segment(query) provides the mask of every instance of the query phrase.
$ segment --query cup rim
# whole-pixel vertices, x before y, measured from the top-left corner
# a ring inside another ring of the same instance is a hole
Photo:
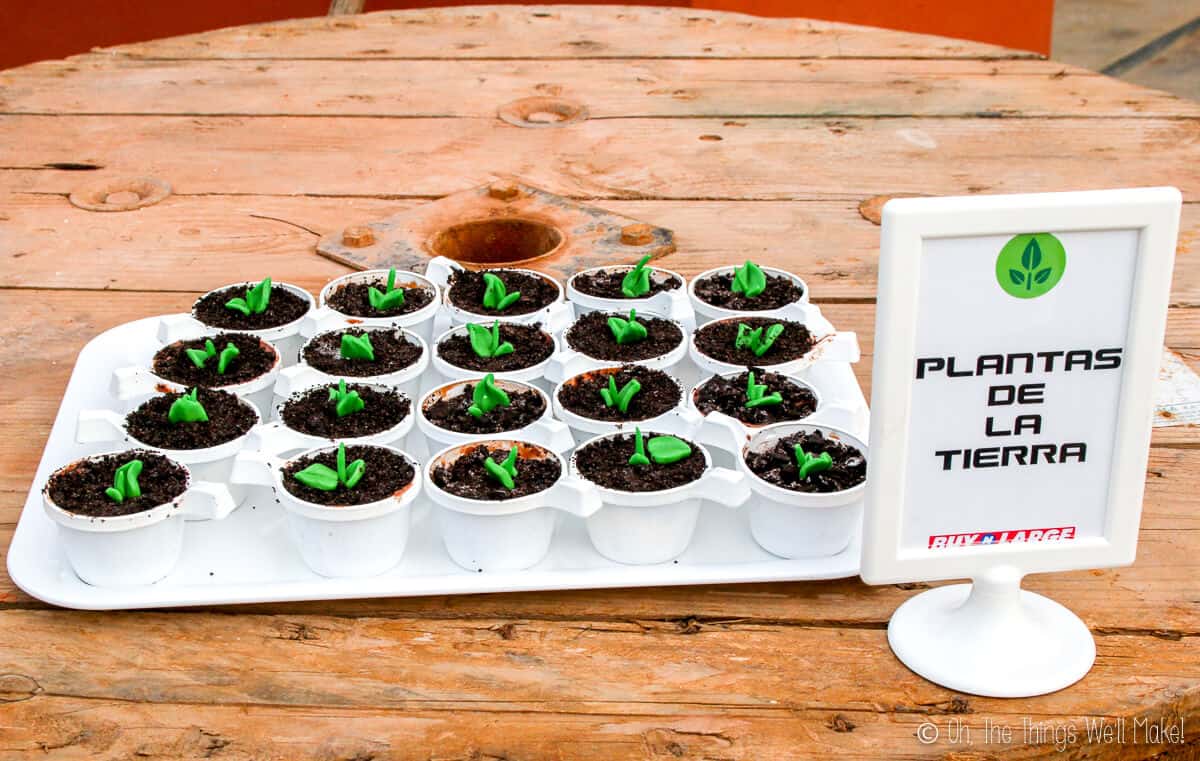
[[[651,318],[664,320],[673,324],[679,329],[681,338],[678,344],[665,352],[644,359],[627,361],[605,359],[593,356],[571,346],[567,339],[567,335],[579,321],[589,315],[578,315],[567,327],[562,330],[562,344],[566,350],[575,352],[593,361],[611,363],[620,365],[649,363],[668,358],[680,351],[686,352],[689,340],[688,331],[680,321],[655,310],[644,310],[637,315]],[[601,308],[592,311],[612,316],[620,316],[619,311]]]
[[[422,362],[430,356],[429,346],[414,330],[397,325],[381,325],[359,324],[327,329],[315,333],[304,341],[299,351],[297,366],[302,366],[336,379],[344,378],[349,382],[353,381],[369,384],[386,384],[390,382],[379,380],[407,373],[423,371]],[[410,364],[402,368],[389,372],[366,376],[345,376],[332,374],[311,365],[304,358],[304,352],[313,341],[328,334],[341,333],[351,329],[369,332],[401,332],[406,338],[408,343],[415,343],[421,350],[421,354]]]
[[[131,529],[160,522],[178,510],[182,499],[196,482],[189,467],[173,458],[164,451],[143,445],[139,447],[118,449],[76,457],[55,469],[47,476],[41,490],[44,505],[56,515],[71,522],[72,527],[92,526],[94,530],[114,531]],[[129,455],[140,451],[160,455],[176,466],[182,469],[185,475],[185,490],[170,501],[161,503],[142,511],[115,516],[91,516],[71,511],[55,502],[49,492],[50,481],[57,475],[85,461],[95,460],[116,455]]]
[[[581,275],[599,271],[618,270],[632,270],[636,263],[630,264],[620,264],[600,265],[586,268],[573,273],[566,281],[567,293],[570,300],[570,291],[574,290],[587,298],[608,301],[621,302],[645,300],[654,297],[645,297],[623,298],[596,296],[580,291],[574,285],[575,279]],[[680,283],[680,289],[686,291],[689,282],[683,275],[676,271],[654,265],[652,260],[646,264],[648,269],[671,276],[678,279]]]
[[[499,270],[504,270],[526,274],[540,278],[553,284],[557,291],[556,299],[534,311],[515,316],[506,321],[515,322],[519,320],[528,320],[566,301],[566,292],[562,283],[555,278],[543,272],[528,268],[504,266],[492,267],[483,267],[477,270],[466,268],[456,262],[455,265],[466,271],[493,272]],[[449,283],[442,291],[442,302],[448,309],[462,314],[488,318],[497,319],[496,316],[472,311],[452,303],[449,296],[453,286]]]
[[[695,294],[695,287],[698,282],[713,275],[732,270],[741,265],[734,264],[721,266],[709,269],[696,275],[687,282],[687,292],[695,307],[701,307],[721,316],[717,319],[738,315],[754,316],[768,314],[776,309],[785,308],[794,304],[804,303],[809,298],[810,290],[806,281],[798,275],[782,268],[765,265],[757,265],[765,272],[786,277],[800,286],[803,294],[797,300],[773,309],[763,310],[733,310],[711,304]]]
[[[206,447],[187,449],[175,449],[155,446],[139,439],[129,432],[127,424],[128,417],[143,405],[160,394],[154,394],[141,402],[131,410],[123,415],[121,426],[125,436],[140,447],[168,456],[190,457],[199,454],[206,454],[245,441],[255,428],[264,422],[261,413],[255,405],[242,396],[223,388],[207,389],[208,390],[224,391],[233,395],[243,408],[247,408],[253,413],[255,422],[247,431],[235,438]],[[166,393],[179,393],[177,392],[162,392]]]
[[[316,306],[316,300],[307,290],[289,282],[279,281],[273,281],[271,285],[282,287],[303,299],[307,302],[307,309],[297,318],[289,322],[265,328],[236,330],[228,332],[239,332],[253,334],[258,334],[284,330],[299,326],[306,316],[310,314]],[[252,287],[262,281],[237,281],[211,289],[195,300],[190,308],[189,313],[196,321],[207,328],[221,330],[222,329],[204,322],[196,314],[196,309],[200,302],[211,294],[229,288],[239,286],[247,286]]]
[[[280,352],[272,343],[259,335],[262,331],[254,331],[214,329],[214,333],[205,333],[189,338],[182,338],[160,345],[151,358],[147,368],[151,376],[165,384],[169,384],[186,388],[191,385],[163,377],[154,371],[154,356],[165,349],[179,343],[205,338],[212,338],[217,335],[233,333],[247,336],[258,340],[262,346],[270,350],[274,357],[274,362],[269,368],[258,375],[237,383],[220,386],[204,386],[205,388],[228,391],[232,393],[254,393],[246,390],[250,386],[268,379],[281,369],[283,360]]]
[[[588,375],[613,375],[628,367],[641,367],[640,363],[628,363],[620,365],[611,365],[585,370],[575,374],[555,385],[552,394],[552,398],[556,411],[573,418],[605,425],[624,426],[641,426],[683,409],[687,405],[686,389],[676,376],[664,370],[656,368],[645,368],[651,370],[655,370],[664,374],[673,382],[680,391],[680,398],[678,403],[673,407],[657,415],[640,420],[616,421],[603,420],[582,415],[567,408],[562,402],[560,395],[561,391],[569,384]],[[571,420],[563,420],[569,425]]]
[[[477,374],[481,378],[488,373],[459,366],[444,358],[438,350],[441,344],[452,335],[467,332],[467,322],[449,327],[434,339],[432,343],[431,358],[435,361],[468,374]],[[509,378],[515,374],[533,372],[549,363],[561,350],[558,338],[543,325],[539,325],[537,329],[544,335],[550,338],[553,348],[551,354],[542,361],[530,366],[508,371],[489,371],[501,377]],[[524,327],[531,327],[530,323],[523,323],[512,320],[497,320],[502,324],[509,324]]]
[[[601,440],[633,434],[631,430],[619,430],[595,435],[578,445],[571,454],[570,464],[572,473],[593,488],[600,490],[602,494],[627,495],[643,495],[674,496],[692,488],[716,467],[706,446],[690,437],[687,438],[688,443],[701,452],[705,459],[705,469],[697,479],[677,486],[664,489],[645,491],[636,491],[616,489],[599,484],[584,475],[578,468],[577,461],[578,453],[589,445]]]
[[[545,391],[530,382],[508,377],[495,377],[495,383],[520,386],[522,390],[532,390],[541,397],[544,403],[543,414],[521,428],[489,434],[470,434],[452,430],[436,424],[426,416],[426,406],[432,402],[436,394],[444,394],[453,387],[481,381],[489,373],[484,373],[477,376],[454,379],[445,382],[429,390],[422,395],[416,405],[416,413],[419,419],[428,426],[451,434],[465,436],[498,436],[522,430],[530,425],[551,415],[551,400]]]
[[[349,515],[353,512],[361,513],[395,503],[397,509],[412,502],[420,491],[422,480],[421,464],[417,459],[397,447],[386,444],[372,443],[355,443],[351,446],[369,447],[387,450],[404,458],[414,468],[414,475],[407,485],[403,486],[401,497],[394,493],[376,501],[345,505],[326,505],[312,502],[296,496],[285,487],[282,476],[282,469],[297,459],[329,451],[336,451],[342,440],[312,447],[272,463],[271,471],[277,492],[284,498],[310,511],[328,515]]]
[[[394,425],[381,431],[365,435],[366,437],[383,435],[402,426],[413,416],[410,396],[393,384],[374,382],[361,382],[353,378],[337,378],[346,381],[348,385],[357,385],[369,387],[376,391],[388,393],[394,392],[404,399],[410,401],[410,411]],[[271,409],[274,420],[278,421],[284,428],[298,435],[314,438],[323,438],[299,431],[287,425],[280,413],[286,404],[303,394],[309,393],[318,388],[323,389],[327,387],[318,385],[319,386],[306,386],[294,391],[290,395],[271,405]],[[348,442],[353,439],[344,439]]]
[[[778,421],[760,425],[748,423],[735,416],[728,416],[750,431],[756,431],[780,423],[799,423],[816,414],[825,402],[823,395],[816,385],[795,375],[785,372],[781,372],[763,367],[763,370],[783,377],[793,385],[807,389],[814,397],[816,401],[815,410],[806,417],[793,420]],[[698,382],[688,391],[686,396],[687,404],[704,417],[716,413],[705,413],[700,411],[696,403],[696,396],[703,387],[719,377],[729,380],[733,377],[749,371],[749,366],[733,370],[727,370],[717,373],[713,373]]]
[[[821,432],[823,436],[833,433],[846,439],[845,443],[852,445],[861,452],[863,457],[869,461],[870,454],[868,446],[853,434],[839,427],[820,423],[809,423],[801,421],[782,421],[758,428],[754,432],[736,455],[740,466],[750,479],[751,484],[762,491],[783,498],[806,500],[839,499],[848,496],[854,496],[865,490],[866,480],[847,489],[830,492],[801,492],[788,489],[767,482],[751,469],[745,460],[745,455],[761,436],[765,436],[786,427],[798,430],[816,431]]]
[[[715,366],[730,368],[744,369],[751,365],[738,365],[712,357],[706,353],[698,346],[697,337],[700,331],[714,324],[748,318],[771,319],[765,315],[750,313],[735,312],[728,316],[719,317],[697,327],[692,333],[688,342],[690,350]],[[792,323],[805,327],[814,338],[813,345],[804,354],[772,364],[756,363],[765,370],[782,374],[788,373],[771,368],[781,368],[802,360],[810,354],[821,340],[832,333],[817,336],[808,326],[805,322],[781,316],[778,321]],[[712,372],[712,374],[722,374],[722,372]]]
[[[515,513],[537,508],[541,504],[530,504],[541,500],[568,475],[568,464],[561,455],[549,448],[524,439],[497,436],[448,445],[432,454],[423,466],[429,491],[445,497],[447,502],[458,502],[465,505],[478,508],[502,508],[515,507],[496,514]],[[507,500],[487,500],[462,497],[439,487],[432,477],[433,468],[455,450],[491,444],[505,444],[518,447],[525,446],[537,449],[559,461],[560,471],[558,478],[545,489],[526,495]],[[434,500],[448,509],[457,509],[441,501]]]
[[[426,276],[409,270],[396,269],[397,278],[402,276],[420,281],[422,286],[433,291],[434,297],[429,304],[415,311],[400,315],[381,317],[367,317],[345,313],[329,305],[328,298],[339,285],[369,275],[382,275],[385,279],[391,269],[373,268],[346,273],[325,283],[318,294],[318,305],[349,320],[369,320],[376,319],[389,320],[410,319],[422,317],[427,313],[435,312],[441,306],[442,292],[440,287]],[[358,327],[357,324],[349,327]]]

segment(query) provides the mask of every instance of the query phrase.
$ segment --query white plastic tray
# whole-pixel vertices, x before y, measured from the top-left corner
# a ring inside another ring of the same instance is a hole
[[[705,503],[692,544],[683,556],[671,563],[651,566],[624,566],[603,558],[592,548],[581,520],[563,513],[549,556],[534,568],[519,572],[475,573],[462,570],[450,560],[433,528],[429,504],[418,500],[409,544],[402,564],[381,576],[365,579],[331,579],[318,576],[306,568],[287,534],[284,515],[268,489],[255,490],[233,515],[222,521],[187,524],[182,557],[176,571],[156,584],[131,588],[95,588],[77,579],[63,556],[52,521],[44,514],[40,491],[51,471],[80,456],[101,451],[112,446],[75,444],[74,435],[79,410],[114,406],[108,384],[113,368],[145,361],[155,343],[156,317],[115,327],[91,340],[80,353],[24,507],[7,557],[10,576],[23,591],[47,603],[79,609],[119,609],[265,602],[493,592],[828,579],[857,575],[860,561],[860,534],[843,553],[823,559],[784,560],[757,547],[748,530],[745,511]],[[827,363],[820,368],[842,401],[861,406],[859,429],[851,432],[865,437],[867,425],[866,403],[848,364]]]

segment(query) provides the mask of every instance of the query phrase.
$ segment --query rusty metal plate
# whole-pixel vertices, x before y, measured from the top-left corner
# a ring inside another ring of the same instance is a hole
[[[462,191],[385,219],[351,227],[323,237],[316,247],[320,254],[358,269],[395,268],[421,272],[431,256],[445,255],[472,269],[505,266],[533,268],[562,279],[589,267],[611,264],[632,264],[648,253],[656,258],[676,251],[673,231],[577,202],[522,183],[504,180]]]

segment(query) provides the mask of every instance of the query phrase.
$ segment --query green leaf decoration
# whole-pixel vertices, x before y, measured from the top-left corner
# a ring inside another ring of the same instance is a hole
[[[647,328],[636,320],[636,310],[631,308],[628,319],[613,316],[608,318],[607,323],[614,338],[619,345],[641,341],[647,337]]]
[[[783,400],[781,395],[778,391],[767,395],[767,386],[764,384],[759,384],[755,382],[755,375],[753,371],[749,371],[748,375],[746,395],[747,400],[743,406],[747,408],[755,408],[765,406],[771,406],[781,404]]]
[[[752,261],[747,260],[743,266],[735,268],[731,288],[733,292],[741,294],[748,298],[754,298],[761,294],[766,288],[766,277],[762,269]]]
[[[735,347],[739,349],[749,349],[758,357],[763,356],[784,331],[784,324],[774,324],[764,330],[763,326],[753,329],[744,324],[739,324],[737,334],[735,338]]]
[[[235,298],[225,303],[225,307],[239,312],[244,315],[260,314],[267,310],[269,303],[272,285],[271,277],[267,277],[248,290],[244,298]]]
[[[517,458],[517,448],[513,446],[502,464],[497,464],[489,456],[484,462],[484,467],[488,474],[500,482],[508,490],[515,488],[515,478],[517,474],[516,464]]]
[[[341,379],[337,387],[330,387],[329,400],[334,402],[336,415],[340,418],[359,411],[365,408],[365,402],[356,390],[347,390],[346,380]]]
[[[503,311],[518,300],[521,295],[519,291],[508,293],[505,284],[499,277],[492,273],[484,273],[485,291],[482,302],[485,308],[498,311]]]
[[[126,499],[135,499],[141,496],[142,492],[138,480],[144,466],[143,460],[133,459],[117,468],[114,474],[113,486],[106,489],[105,494],[114,502],[121,503]]]
[[[1015,285],[1020,285],[1025,283],[1025,275],[1017,269],[1010,269],[1009,274],[1010,278]]]
[[[828,452],[824,452],[818,457],[805,452],[800,444],[795,444],[794,449],[794,455],[798,469],[798,478],[802,481],[807,479],[810,475],[827,470],[832,467],[832,457]]]
[[[388,311],[403,305],[405,301],[405,295],[404,290],[395,288],[396,269],[390,267],[386,285],[386,291],[382,292],[374,286],[370,287],[368,291],[368,299],[371,307],[378,311]]]
[[[1042,254],[1040,245],[1037,241],[1036,237],[1031,237],[1022,254],[1021,261],[1022,267],[1027,271],[1035,270],[1040,266],[1042,259]]]
[[[1049,278],[1052,272],[1052,268],[1048,267],[1039,271],[1035,274],[1033,279],[1036,284],[1042,284]]]
[[[635,426],[635,438],[634,442],[635,450],[628,460],[628,464],[635,466],[646,466],[651,463],[645,452],[645,444],[643,435],[639,428]]]
[[[174,401],[168,411],[168,420],[173,424],[183,423],[204,422],[209,419],[206,411],[197,398],[198,388],[193,388],[190,392],[181,396]]]
[[[507,407],[511,402],[509,395],[502,389],[496,386],[493,372],[488,374],[475,385],[472,394],[473,403],[467,410],[472,417],[480,418],[485,414],[500,406]]]
[[[215,346],[211,339],[205,339],[204,349],[189,349],[185,350],[185,354],[194,365],[199,369],[203,369],[207,360],[217,354]]]
[[[621,413],[626,413],[633,397],[641,390],[640,382],[636,379],[631,379],[618,391],[615,378],[615,373],[608,375],[608,386],[599,390],[606,407],[616,406]]]
[[[231,362],[240,354],[240,350],[229,341],[226,346],[221,352],[218,358],[217,372],[221,375],[225,374]]]
[[[499,357],[513,352],[514,348],[511,342],[505,341],[501,343],[499,332],[499,321],[495,320],[490,329],[482,325],[468,323],[466,326],[471,346],[476,355],[483,358]]]
[[[652,461],[657,464],[670,464],[685,459],[691,455],[693,450],[688,443],[674,436],[658,436],[650,439],[646,442],[646,448]]]
[[[648,254],[641,258],[637,263],[622,279],[621,288],[623,294],[628,298],[639,298],[650,291],[650,269],[646,266],[652,257]]]
[[[335,491],[340,483],[337,473],[332,469],[320,463],[314,463],[293,474],[293,478],[304,485],[322,491]]]
[[[375,355],[369,333],[363,333],[360,337],[345,332],[341,337],[340,356],[346,359],[356,359],[374,361]]]

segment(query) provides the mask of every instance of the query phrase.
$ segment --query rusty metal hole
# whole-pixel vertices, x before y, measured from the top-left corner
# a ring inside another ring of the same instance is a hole
[[[433,254],[447,257],[461,262],[491,266],[517,264],[548,255],[562,244],[564,237],[559,229],[538,221],[516,218],[500,218],[468,221],[440,230],[431,237],[427,245]]]
[[[560,127],[586,119],[588,114],[585,106],[569,99],[545,97],[530,97],[510,102],[501,107],[498,112],[499,119],[518,127],[539,128]]]
[[[127,211],[141,208],[157,203],[170,195],[172,191],[171,186],[166,182],[156,178],[137,177],[110,179],[76,191],[69,196],[69,201],[75,206],[86,210],[107,212],[118,211]]]

